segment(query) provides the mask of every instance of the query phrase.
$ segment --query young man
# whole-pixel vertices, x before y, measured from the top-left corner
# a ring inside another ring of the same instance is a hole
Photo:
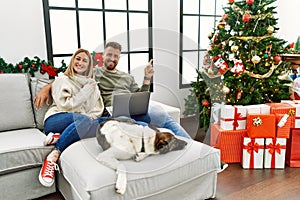
[[[112,97],[114,93],[121,93],[136,92],[149,91],[150,87],[150,81],[154,73],[152,65],[152,59],[144,69],[144,77],[143,84],[140,88],[135,81],[133,76],[127,73],[120,71],[116,69],[120,58],[122,48],[120,44],[116,42],[110,42],[106,44],[103,55],[103,67],[99,68],[95,68],[95,79],[98,83],[105,106],[111,106]],[[139,116],[132,116],[133,119],[140,121],[144,121],[152,124],[160,128],[167,128],[174,132],[175,135],[182,136],[187,138],[191,138],[187,132],[166,112],[161,108],[154,107],[150,106],[149,108],[148,115],[143,118]],[[50,97],[49,92],[51,88],[51,83],[43,88],[41,90],[37,95],[34,100],[36,108],[41,108],[43,103],[45,100],[47,105]]]

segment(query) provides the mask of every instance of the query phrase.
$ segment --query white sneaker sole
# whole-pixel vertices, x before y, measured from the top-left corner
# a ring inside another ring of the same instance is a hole
[[[39,175],[39,181],[43,186],[47,187],[51,187],[53,185],[54,181],[54,178],[52,182],[47,182],[42,178],[41,173],[42,169],[41,168]]]

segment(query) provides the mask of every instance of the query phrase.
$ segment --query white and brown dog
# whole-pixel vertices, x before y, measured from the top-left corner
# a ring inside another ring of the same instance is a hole
[[[140,161],[152,154],[163,154],[171,151],[180,150],[186,146],[187,142],[179,139],[169,132],[161,132],[157,129],[152,127],[139,125],[130,119],[122,118],[112,118],[102,122],[99,126],[96,136],[98,142],[101,146],[103,150],[97,157],[97,160],[103,164],[115,170],[117,175],[116,186],[116,192],[121,194],[125,193],[127,185],[127,177],[125,165],[118,160],[125,160],[133,158],[136,161]]]

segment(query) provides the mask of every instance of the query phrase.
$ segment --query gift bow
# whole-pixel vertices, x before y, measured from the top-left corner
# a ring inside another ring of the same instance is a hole
[[[251,140],[248,144],[243,146],[243,149],[246,149],[249,154],[252,154],[254,150],[256,152],[257,154],[259,149],[264,149],[264,146],[263,145],[259,145],[258,143],[253,140],[255,139],[251,139]]]
[[[271,160],[271,168],[275,168],[275,153],[278,152],[276,153],[281,154],[281,149],[286,149],[286,145],[280,145],[278,142],[276,145],[276,139],[274,139],[273,138],[272,143],[268,144],[266,147],[268,150],[269,148],[269,153],[272,155]]]
[[[281,154],[281,149],[286,149],[286,145],[280,145],[279,143],[275,144],[273,142],[266,146],[266,148],[270,150],[269,151],[270,154],[274,154],[276,152],[279,154]]]

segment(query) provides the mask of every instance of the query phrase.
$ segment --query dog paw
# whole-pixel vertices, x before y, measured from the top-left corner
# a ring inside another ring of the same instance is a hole
[[[127,179],[126,174],[123,173],[119,173],[117,179],[115,187],[116,187],[115,190],[116,188],[116,192],[123,195],[125,193],[127,185]]]
[[[143,160],[149,155],[145,153],[138,153],[136,154],[135,155],[133,159],[138,162]]]
[[[138,162],[142,160],[140,156],[141,155],[137,153],[138,154],[134,154],[136,155],[132,158],[137,162]]]

